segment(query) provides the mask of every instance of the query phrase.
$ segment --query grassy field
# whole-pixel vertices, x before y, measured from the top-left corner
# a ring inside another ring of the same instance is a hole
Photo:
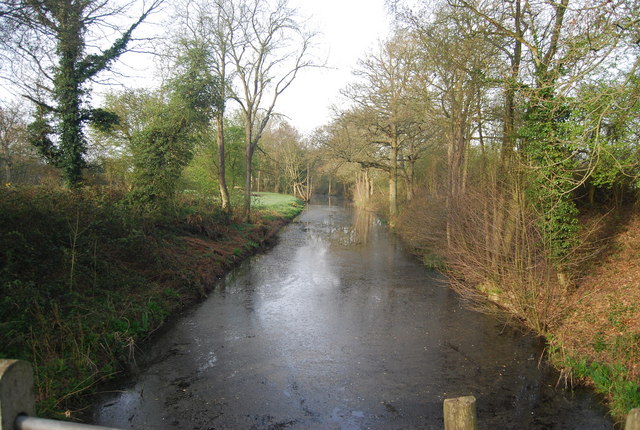
[[[265,192],[254,192],[253,195],[252,204],[255,209],[272,213],[272,215],[279,216],[293,217],[299,213],[304,204],[298,199],[290,195]]]

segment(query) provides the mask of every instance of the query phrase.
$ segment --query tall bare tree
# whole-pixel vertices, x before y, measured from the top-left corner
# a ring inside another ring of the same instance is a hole
[[[361,80],[346,88],[343,93],[353,102],[360,115],[354,116],[363,130],[367,130],[371,144],[378,147],[380,152],[386,160],[382,165],[389,176],[389,215],[394,218],[398,211],[398,183],[402,152],[416,154],[415,148],[422,124],[422,117],[417,101],[422,98],[424,88],[416,83],[418,55],[415,42],[408,33],[398,32],[395,36],[381,44],[378,50],[363,59],[354,73]]]
[[[244,215],[245,219],[250,219],[252,178],[252,161],[261,136],[273,114],[277,100],[292,83],[302,69],[316,65],[310,54],[311,44],[314,37],[313,33],[306,32],[296,14],[295,10],[289,7],[287,0],[279,0],[273,3],[259,0],[238,0],[236,4],[236,14],[226,23],[228,33],[231,37],[229,41],[229,54],[235,73],[235,82],[232,96],[240,106],[245,120],[245,160]]]

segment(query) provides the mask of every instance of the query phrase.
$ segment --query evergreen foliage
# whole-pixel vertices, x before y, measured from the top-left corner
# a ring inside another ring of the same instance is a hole
[[[578,220],[578,211],[573,199],[572,191],[575,187],[575,177],[578,160],[576,140],[581,134],[580,126],[573,119],[569,102],[554,96],[550,90],[535,91],[535,98],[526,106],[523,118],[523,125],[519,132],[525,157],[529,165],[529,186],[527,190],[529,200],[539,214],[539,225],[552,259],[558,264],[577,246]]]
[[[155,2],[108,48],[96,54],[87,54],[86,37],[87,32],[105,17],[115,13],[107,9],[107,3],[95,0],[84,1],[66,0],[36,1],[20,1],[3,11],[2,18],[19,32],[27,34],[37,34],[55,45],[54,55],[56,59],[50,74],[51,86],[48,96],[35,99],[36,105],[35,118],[30,128],[30,139],[45,159],[61,169],[66,183],[70,187],[78,187],[82,180],[82,168],[86,165],[87,142],[82,127],[88,123],[96,123],[102,128],[114,123],[115,117],[85,106],[91,80],[102,71],[107,70],[116,59],[125,52],[135,29],[160,2]],[[34,56],[41,68],[43,59]]]
[[[149,117],[148,121],[142,129],[135,131],[131,137],[131,148],[134,166],[134,187],[132,197],[135,201],[151,208],[168,204],[172,202],[178,182],[183,170],[193,158],[196,143],[206,136],[215,107],[219,106],[220,84],[206,69],[206,50],[191,48],[178,58],[177,65],[179,70],[177,76],[170,82],[168,100],[156,99],[154,105],[146,113]]]

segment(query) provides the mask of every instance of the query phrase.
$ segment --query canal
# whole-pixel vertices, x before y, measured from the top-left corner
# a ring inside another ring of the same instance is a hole
[[[208,299],[177,320],[146,348],[144,371],[114,392],[103,397],[94,411],[95,423],[123,428],[153,429],[442,429],[442,400],[461,395],[476,395],[480,429],[609,429],[613,426],[600,402],[585,389],[567,391],[557,388],[558,375],[541,361],[542,347],[537,339],[506,326],[488,316],[469,311],[438,274],[423,268],[374,215],[344,205],[310,204],[301,216],[283,230],[277,245],[265,253],[249,259],[220,282]]]

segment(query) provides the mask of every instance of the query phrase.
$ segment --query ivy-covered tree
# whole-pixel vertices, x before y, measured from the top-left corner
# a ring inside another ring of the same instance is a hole
[[[100,109],[91,109],[86,103],[90,82],[101,72],[108,69],[118,57],[126,51],[135,29],[161,4],[163,0],[154,0],[142,13],[139,18],[117,37],[111,45],[94,53],[89,53],[87,47],[87,35],[99,29],[106,30],[111,28],[108,19],[114,19],[122,13],[122,8],[108,1],[88,0],[8,0],[0,2],[0,27],[4,33],[3,44],[13,61],[26,60],[37,74],[35,83],[30,83],[25,96],[36,104],[36,118],[29,128],[31,141],[51,163],[62,169],[68,187],[76,187],[82,182],[81,170],[85,163],[87,144],[83,131],[84,123],[92,123],[105,128],[117,120],[116,116]]]
[[[581,135],[581,125],[574,120],[571,105],[561,97],[541,90],[535,94],[542,94],[530,99],[523,116],[523,125],[518,133],[522,143],[523,153],[530,166],[529,177],[530,184],[527,190],[529,200],[539,214],[539,224],[550,258],[561,268],[566,255],[578,244],[577,234],[579,230],[578,216],[579,212],[573,199],[572,191],[575,187],[574,176],[577,172],[578,160],[575,155],[578,149],[578,142]]]
[[[173,200],[176,184],[185,166],[192,160],[194,143],[193,135],[189,133],[190,121],[189,113],[179,99],[174,97],[166,102],[160,98],[155,100],[148,110],[149,117],[145,127],[133,134],[131,142],[131,149],[133,157],[133,181],[132,198],[135,203],[148,210],[164,207]]]
[[[184,50],[175,63],[176,75],[169,84],[167,98],[159,97],[151,101],[144,126],[132,133],[130,142],[133,158],[134,176],[133,191],[135,200],[152,208],[159,207],[171,202],[174,196],[177,182],[184,169],[193,157],[195,144],[208,129],[219,95],[220,85],[214,76],[210,74],[207,67],[206,50],[192,47]]]

